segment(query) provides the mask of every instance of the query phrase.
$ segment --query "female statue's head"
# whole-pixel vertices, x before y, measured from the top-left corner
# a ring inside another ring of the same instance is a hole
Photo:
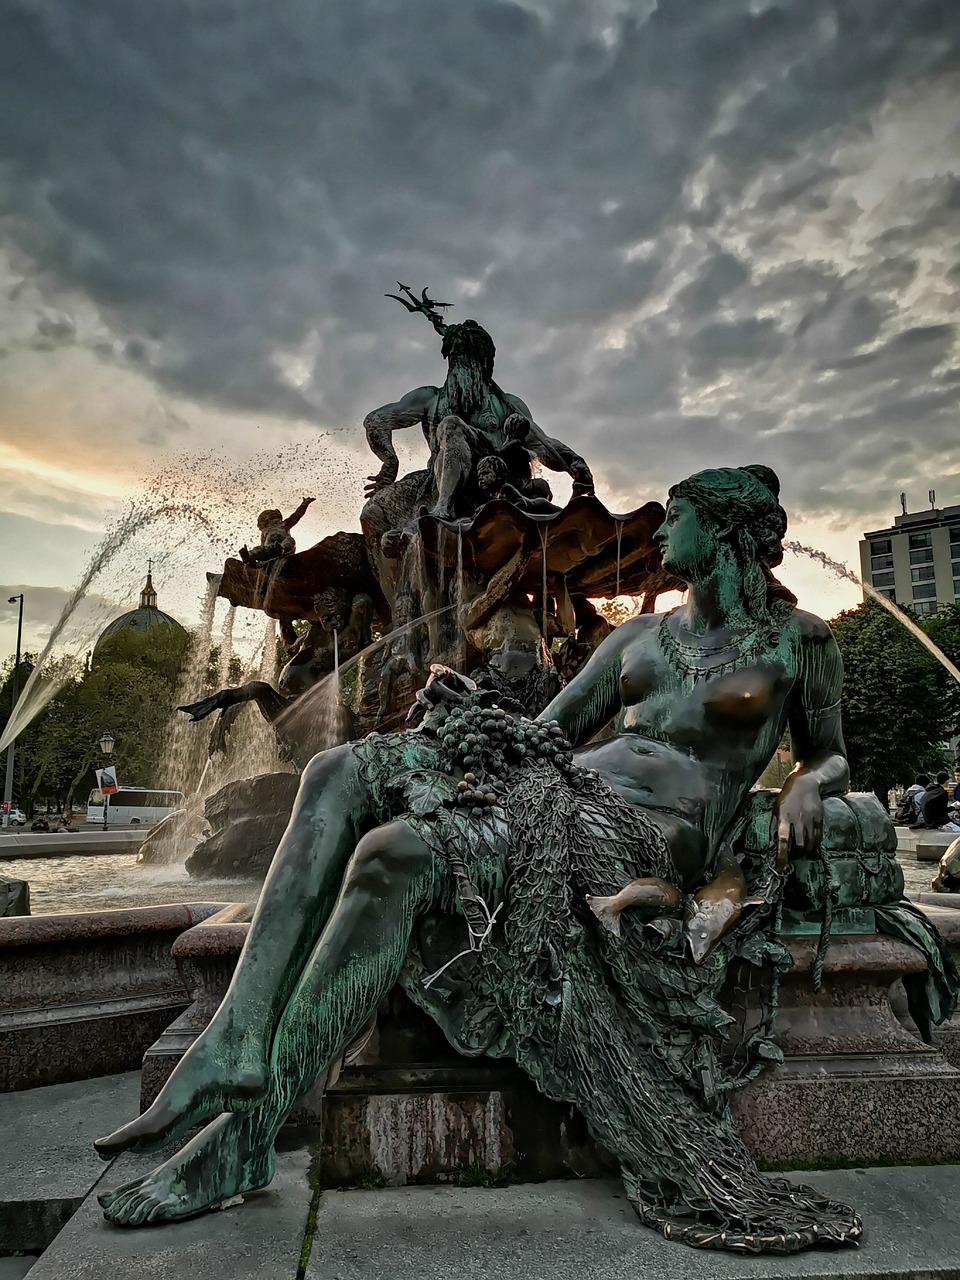
[[[772,621],[771,609],[779,602],[795,605],[795,598],[771,573],[783,558],[782,540],[787,526],[786,514],[779,502],[779,479],[771,469],[759,464],[744,467],[707,469],[670,488],[667,516],[656,537],[661,546],[664,567],[688,583],[701,582],[718,575],[727,577],[731,586],[737,586],[748,615],[757,621]]]

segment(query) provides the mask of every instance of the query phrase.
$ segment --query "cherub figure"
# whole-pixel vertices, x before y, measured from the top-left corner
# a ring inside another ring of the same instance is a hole
[[[251,549],[246,545],[240,548],[239,556],[244,563],[261,564],[296,553],[296,543],[288,531],[303,518],[310,504],[316,500],[312,497],[304,497],[299,505],[288,517],[284,518],[280,509],[268,509],[261,512],[257,519],[257,526],[260,532],[260,545]]]
[[[485,502],[498,498],[503,499],[525,512],[535,514],[552,514],[562,509],[551,502],[549,486],[541,479],[533,479],[527,482],[522,490],[512,483],[509,467],[501,456],[496,454],[483,457],[478,464],[476,473],[477,483]],[[464,523],[471,523],[472,517]]]

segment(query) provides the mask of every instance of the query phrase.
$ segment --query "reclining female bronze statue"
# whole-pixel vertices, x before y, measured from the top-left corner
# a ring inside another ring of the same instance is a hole
[[[697,1246],[787,1253],[813,1245],[857,1242],[858,1215],[807,1187],[760,1176],[738,1136],[725,1099],[732,1082],[718,1051],[730,1021],[715,998],[733,956],[784,959],[775,933],[783,864],[790,848],[813,850],[819,840],[824,796],[845,791],[848,775],[840,724],[841,660],[828,626],[802,610],[773,576],[786,526],[775,475],[763,466],[705,471],[675,486],[658,536],[666,568],[690,584],[686,603],[668,615],[641,615],[614,631],[536,722],[442,669],[418,698],[427,715],[419,730],[370,737],[320,754],[307,767],[289,826],[270,869],[232,984],[217,1013],[146,1113],[96,1145],[104,1156],[178,1137],[204,1121],[207,1126],[155,1172],[100,1197],[108,1220],[133,1225],[191,1215],[271,1181],[274,1138],[295,1100],[329,1068],[398,979],[462,1052],[513,1056],[546,1095],[577,1105],[597,1139],[619,1157],[629,1197],[644,1222]],[[797,765],[779,796],[769,855],[743,867],[732,854],[731,839],[750,792],[789,723]],[[463,951],[452,959],[433,924],[458,917]],[[615,716],[616,732],[594,744],[591,740]]]

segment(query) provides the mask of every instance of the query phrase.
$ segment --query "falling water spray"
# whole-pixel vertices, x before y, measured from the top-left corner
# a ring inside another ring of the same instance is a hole
[[[167,519],[187,522],[195,528],[199,527],[215,542],[216,536],[210,521],[198,508],[188,503],[164,503],[152,509],[134,506],[98,544],[82,577],[71,593],[25,685],[0,738],[0,753],[29,725],[59,690],[67,677],[54,675],[50,669],[50,657],[68,626],[75,623],[77,609],[86,597],[97,575],[107,568],[136,535],[154,523]],[[103,625],[105,619],[99,618],[94,629],[87,627],[81,641],[83,647],[89,647]]]
[[[922,629],[891,600],[879,592],[846,565],[833,559],[818,549],[806,546],[797,541],[784,542],[784,549],[818,562],[836,575],[862,588],[865,594],[882,607],[922,644],[941,664],[956,682],[960,683],[960,671]]]

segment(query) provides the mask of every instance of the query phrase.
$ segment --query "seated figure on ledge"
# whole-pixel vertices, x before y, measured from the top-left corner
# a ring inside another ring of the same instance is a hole
[[[493,379],[495,347],[490,336],[474,319],[458,324],[445,324],[436,304],[424,296],[421,301],[400,285],[411,301],[400,299],[410,311],[425,314],[442,338],[442,354],[449,364],[443,387],[423,386],[367,415],[364,424],[369,446],[382,463],[380,471],[367,482],[368,507],[375,507],[360,518],[365,528],[379,523],[379,507],[393,504],[390,492],[398,478],[398,459],[392,440],[393,431],[420,424],[430,448],[430,463],[420,493],[404,515],[392,512],[388,527],[400,526],[413,516],[422,501],[432,504],[430,513],[443,520],[473,514],[482,499],[475,478],[480,459],[504,451],[506,465],[519,446],[552,470],[569,473],[574,482],[574,494],[592,494],[594,489],[590,467],[569,446],[547,436],[533,421],[529,409],[518,396],[504,392]]]
[[[525,512],[532,514],[554,514],[560,511],[560,507],[550,501],[551,494],[547,483],[541,479],[530,478],[521,489],[517,487],[507,464],[499,454],[482,458],[477,467],[477,484],[484,502],[502,498]],[[464,523],[469,524],[471,517],[466,517]]]
[[[849,780],[840,725],[841,658],[828,626],[799,608],[774,576],[786,525],[775,475],[763,466],[705,471],[675,486],[658,538],[666,567],[690,586],[686,602],[667,615],[642,615],[619,626],[535,722],[443,667],[416,699],[426,718],[419,730],[370,737],[315,756],[303,776],[293,816],[268,875],[232,985],[219,1010],[146,1113],[96,1145],[105,1157],[202,1130],[154,1172],[99,1197],[109,1220],[130,1225],[188,1216],[271,1181],[274,1140],[292,1104],[335,1060],[398,980],[462,1053],[513,1057],[547,1096],[577,1105],[597,1139],[619,1158],[629,1198],[643,1222],[696,1247],[779,1253],[858,1241],[862,1226],[855,1212],[808,1187],[760,1175],[739,1136],[725,1099],[736,1083],[719,1055],[731,1021],[716,999],[730,960],[784,964],[777,932],[785,863],[793,851],[813,853],[820,839],[824,797],[842,794]],[[753,787],[789,723],[797,764],[775,802],[772,840],[748,861],[735,858],[732,844]],[[768,1021],[751,1039],[754,1065],[777,1055]],[[617,731],[598,743],[590,741],[614,717]]]
[[[251,549],[245,545],[239,549],[239,558],[245,563],[260,565],[296,553],[296,544],[289,530],[302,519],[311,504],[316,500],[312,497],[304,497],[296,509],[289,516],[284,517],[279,509],[269,509],[261,512],[257,519],[257,526],[260,533],[260,545]]]

